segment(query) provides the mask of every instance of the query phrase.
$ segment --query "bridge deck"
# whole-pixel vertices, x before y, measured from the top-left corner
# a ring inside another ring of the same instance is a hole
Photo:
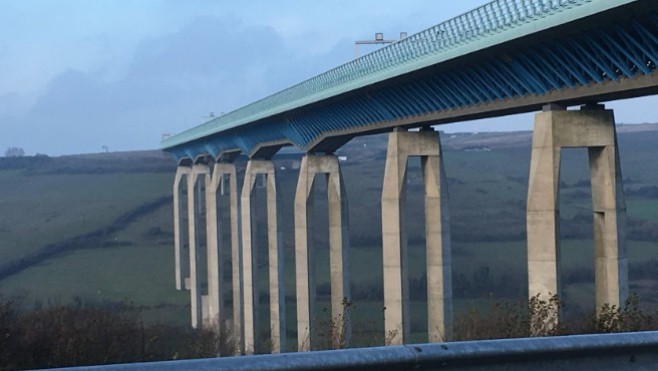
[[[653,93],[657,84],[654,73],[658,52],[658,6],[651,0],[497,0],[374,52],[165,140],[161,145],[178,159],[209,155],[216,158],[225,152],[239,151],[252,155],[264,147],[292,144],[304,149],[323,149],[322,142],[335,136],[347,138],[358,133],[382,131],[394,126],[419,126],[532,110],[544,103],[557,101],[577,103],[594,97],[600,100]],[[336,143],[324,145],[329,151]]]

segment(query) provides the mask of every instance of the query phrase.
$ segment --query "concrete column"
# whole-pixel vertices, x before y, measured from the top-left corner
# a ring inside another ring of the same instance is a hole
[[[382,192],[382,226],[384,295],[385,317],[385,340],[387,344],[395,345],[405,343],[409,337],[409,303],[407,257],[407,240],[405,224],[402,211],[406,203],[406,170],[407,156],[403,148],[399,146],[400,132],[394,132],[389,135],[383,187]]]
[[[428,341],[440,341],[448,339],[451,335],[452,319],[451,252],[450,243],[447,187],[443,169],[439,133],[432,131],[411,132],[395,131],[389,135],[382,199],[383,270],[384,276],[385,325],[386,342],[390,344],[403,344],[409,340],[409,309],[407,243],[403,214],[406,200],[406,171],[407,161],[410,156],[421,156],[425,193],[427,273],[428,289]]]
[[[626,209],[616,136],[615,132],[614,145],[601,148],[590,148],[589,153],[592,184],[594,224],[596,299],[597,311],[605,304],[621,306],[628,296],[628,263],[626,249]]]
[[[351,300],[349,269],[349,216],[348,199],[337,156],[325,156],[321,161],[326,163],[320,165],[318,170],[328,173],[327,178],[329,225],[330,271],[331,288],[332,318],[335,324],[332,336],[334,340],[334,346],[342,348],[350,346],[351,337],[351,322],[350,313],[346,309]]]
[[[207,232],[208,266],[209,314],[212,323],[217,326],[217,330],[221,331],[223,325],[224,315],[223,301],[224,291],[223,275],[220,269],[224,266],[223,253],[229,247],[232,257],[233,295],[233,334],[237,341],[241,342],[242,299],[241,294],[242,286],[240,249],[239,249],[236,171],[234,163],[216,163],[213,168],[212,179],[208,178],[206,189],[207,210]],[[222,246],[219,242],[218,219],[223,217],[217,215],[217,194],[225,176],[229,176],[230,188],[230,212],[229,218],[231,229],[231,246]]]
[[[549,111],[536,114],[533,138],[527,204],[527,250],[529,289],[529,296],[533,297],[539,294],[547,296],[543,299],[559,293],[559,255],[560,251],[559,226],[559,178],[560,148],[555,141],[553,130],[554,114],[558,111]]]
[[[243,266],[244,280],[244,330],[245,352],[251,354],[255,353],[258,324],[258,283],[256,250],[253,241],[255,234],[252,218],[251,200],[257,174],[265,174],[267,181],[268,248],[269,261],[271,337],[272,352],[280,352],[285,349],[285,298],[283,286],[283,259],[281,237],[278,227],[276,182],[274,165],[272,161],[250,160],[247,165],[241,197]]]
[[[239,353],[244,352],[244,343],[243,326],[244,310],[243,301],[244,295],[243,290],[242,251],[240,247],[238,196],[237,195],[237,176],[234,164],[228,169],[230,176],[229,182],[230,188],[230,197],[231,239],[232,275],[233,305],[233,320],[234,336],[239,346]]]
[[[231,277],[233,292],[233,335],[239,344],[240,352],[244,351],[244,340],[242,328],[242,319],[244,315],[243,298],[242,288],[243,284],[242,259],[242,251],[240,248],[240,236],[239,225],[240,221],[238,217],[240,211],[238,207],[238,179],[235,164],[221,163],[215,165],[215,171],[219,174],[228,175],[230,191],[229,202],[231,221]],[[223,184],[223,181],[218,184]]]
[[[426,250],[427,291],[428,303],[428,342],[442,342],[452,338],[452,293],[451,246],[447,182],[443,167],[439,149],[439,156],[421,156],[425,193]]]
[[[175,275],[175,281],[176,289],[179,290],[185,289],[185,279],[183,271],[182,246],[184,245],[183,236],[181,225],[180,206],[180,196],[181,194],[180,185],[184,177],[187,177],[190,171],[190,167],[178,166],[173,186],[173,202],[174,224],[174,233]]]
[[[332,338],[335,347],[344,347],[349,345],[351,334],[350,317],[345,304],[350,301],[348,258],[349,247],[348,212],[347,198],[338,160],[336,156],[323,156],[307,155],[302,158],[295,200],[295,248],[296,266],[298,351],[309,351],[317,346],[316,330],[313,323],[316,319],[314,311],[316,289],[315,282],[315,273],[314,248],[309,233],[312,229],[313,220],[309,217],[313,209],[313,184],[316,173],[326,174],[328,198],[331,296],[332,319],[336,325],[333,329]]]
[[[218,221],[217,208],[217,186],[221,178],[214,166],[212,176],[206,176],[206,229],[208,290],[207,309],[207,323],[204,325],[215,326],[221,326],[221,317],[223,313],[223,300],[221,300],[222,276],[219,268],[223,266],[223,256],[219,250],[217,225]]]
[[[205,165],[194,165],[188,176],[188,218],[190,266],[190,286],[191,308],[191,324],[193,328],[198,328],[201,324],[203,313],[202,296],[200,290],[200,286],[197,272],[198,256],[197,252],[198,244],[198,237],[196,231],[197,226],[196,217],[197,219],[196,201],[195,197],[198,192],[196,189],[197,181],[199,175],[209,176],[209,168]]]
[[[271,352],[276,353],[285,352],[287,344],[286,337],[285,304],[284,275],[283,277],[283,248],[282,235],[278,225],[278,209],[277,205],[278,197],[278,193],[276,187],[276,181],[274,169],[266,175],[267,189],[267,209],[268,247],[270,307],[270,326]]]
[[[314,305],[316,292],[315,279],[315,253],[312,239],[309,239],[309,206],[308,202],[314,199],[312,191],[314,176],[309,175],[308,166],[308,156],[304,156],[301,161],[295,199],[295,249],[297,316],[298,351],[307,351],[311,350],[316,338],[315,329],[312,322],[315,317]]]
[[[528,257],[529,296],[559,294],[559,210],[558,206],[559,182],[559,152],[562,147],[588,147],[593,200],[597,307],[604,304],[621,305],[628,295],[627,259],[625,245],[625,206],[613,111],[604,109],[600,106],[586,107],[579,111],[551,110],[549,106],[542,112],[537,114],[535,120],[527,211]]]

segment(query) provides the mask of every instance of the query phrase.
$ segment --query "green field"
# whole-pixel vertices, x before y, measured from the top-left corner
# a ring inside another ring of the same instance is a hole
[[[170,195],[176,164],[156,152],[54,158],[33,164],[26,160],[0,159],[0,275],[8,266],[21,268],[0,278],[0,293],[5,297],[18,298],[25,308],[67,302],[99,303],[126,302],[136,305],[145,321],[188,324],[189,294],[175,290],[173,272],[173,230],[170,201],[135,216],[128,225],[108,230],[121,216],[130,215],[144,205]],[[525,208],[530,148],[530,141],[492,146],[486,151],[465,151],[458,142],[470,133],[443,137],[444,157],[449,181],[455,311],[458,315],[471,309],[486,307],[493,300],[523,300],[526,285]],[[380,202],[386,144],[384,135],[355,139],[339,151],[349,159],[342,164],[350,204],[351,282],[355,293],[354,324],[366,330],[383,332],[381,289],[382,283]],[[562,243],[563,296],[569,305],[593,310],[593,263],[591,211],[586,150],[571,150],[563,152],[560,196]],[[653,188],[658,187],[658,131],[619,134],[629,220],[628,256],[632,268],[658,257],[658,196],[653,197]],[[407,190],[408,204],[409,271],[412,281],[412,327],[414,340],[423,341],[426,312],[424,301],[424,222],[419,162],[410,159]],[[288,168],[279,172],[280,208],[285,257],[285,276],[290,337],[294,336],[294,263],[293,202],[297,172]],[[326,217],[326,196],[317,196],[315,233],[319,314],[327,305],[328,264]],[[54,245],[91,232],[109,230],[88,244],[80,243],[51,256],[29,261],[24,259],[42,254]],[[645,304],[658,301],[655,278],[645,275],[634,280],[632,273],[631,289],[637,291]],[[261,292],[267,287],[264,213],[260,213],[259,246]],[[267,300],[262,300],[263,325],[267,318]],[[256,198],[262,202],[264,190],[258,189]],[[283,157],[277,159],[282,166],[291,160]],[[318,194],[322,195],[323,182],[318,182]],[[477,136],[488,139],[486,132]]]

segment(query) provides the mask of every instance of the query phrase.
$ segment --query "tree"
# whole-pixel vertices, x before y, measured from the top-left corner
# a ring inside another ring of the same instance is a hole
[[[23,148],[17,147],[8,147],[6,151],[5,152],[5,157],[23,157],[25,154]]]

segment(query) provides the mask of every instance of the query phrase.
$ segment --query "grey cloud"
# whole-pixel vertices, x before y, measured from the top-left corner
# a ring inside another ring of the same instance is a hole
[[[100,151],[102,145],[107,145],[112,150],[123,150],[157,148],[161,132],[170,130],[179,131],[201,123],[209,111],[226,111],[236,108],[335,66],[349,57],[351,50],[350,41],[344,40],[327,55],[314,57],[297,55],[286,48],[281,36],[271,27],[244,27],[238,20],[231,18],[202,17],[196,19],[178,32],[143,41],[139,46],[124,76],[116,81],[106,82],[91,74],[73,70],[65,71],[52,80],[45,91],[26,115],[19,119],[6,121],[0,125],[14,128],[0,144],[7,146],[17,142],[25,143],[26,151],[56,154]],[[7,100],[0,96],[0,107]]]

